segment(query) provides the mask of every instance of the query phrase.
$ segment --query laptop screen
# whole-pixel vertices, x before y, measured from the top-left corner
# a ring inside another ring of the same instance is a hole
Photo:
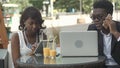
[[[60,34],[60,40],[61,54],[63,56],[98,56],[98,41],[97,32],[95,31],[73,31],[75,32],[71,31],[61,31]]]

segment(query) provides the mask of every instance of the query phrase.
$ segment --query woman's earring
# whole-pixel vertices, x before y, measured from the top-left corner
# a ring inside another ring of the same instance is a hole
[[[18,27],[20,28],[18,29],[23,30],[23,27],[21,26]]]

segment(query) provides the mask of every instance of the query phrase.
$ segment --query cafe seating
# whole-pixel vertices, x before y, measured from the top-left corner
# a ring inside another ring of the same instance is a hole
[[[0,68],[8,68],[8,53],[7,49],[0,49]]]
[[[11,46],[10,42],[9,42],[7,50],[8,50],[8,68],[13,68],[14,67],[13,64],[11,51]]]

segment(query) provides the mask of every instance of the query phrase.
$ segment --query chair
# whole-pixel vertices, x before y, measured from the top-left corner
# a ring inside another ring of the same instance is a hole
[[[8,68],[14,68],[13,61],[12,60],[11,47],[11,42],[9,42],[7,50],[8,50]]]
[[[0,37],[2,41],[3,44],[3,48],[7,49],[8,41],[7,33],[6,30],[3,17],[2,14],[1,8],[0,10]]]

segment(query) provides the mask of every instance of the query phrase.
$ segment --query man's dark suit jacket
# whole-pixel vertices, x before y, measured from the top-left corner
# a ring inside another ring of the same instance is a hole
[[[111,54],[114,60],[120,65],[120,41],[118,42],[116,38],[112,35],[111,49]],[[95,25],[96,24],[90,24],[88,28],[88,30],[97,30],[98,34],[98,50],[99,56],[104,56],[103,50],[104,46],[103,41],[103,36],[99,30],[98,31]],[[118,32],[120,32],[120,22],[117,22],[115,21]]]

